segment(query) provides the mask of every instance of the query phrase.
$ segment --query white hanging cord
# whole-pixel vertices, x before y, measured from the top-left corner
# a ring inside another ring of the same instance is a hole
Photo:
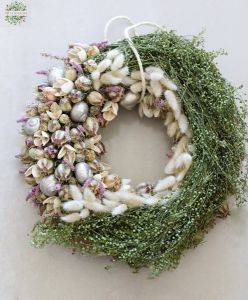
[[[132,50],[137,60],[139,66],[141,78],[142,87],[142,91],[140,99],[140,101],[142,101],[145,95],[146,89],[146,85],[145,74],[141,59],[139,54],[136,48],[133,43],[131,38],[129,34],[129,31],[138,27],[146,25],[154,27],[161,30],[165,30],[164,28],[160,26],[155,23],[149,22],[142,22],[135,24],[126,28],[124,31],[124,35],[128,42],[130,47]]]
[[[107,41],[108,41],[108,36],[110,25],[114,22],[118,20],[127,20],[130,24],[134,24],[132,20],[129,17],[125,16],[116,16],[112,18],[106,23],[104,30],[104,40]]]

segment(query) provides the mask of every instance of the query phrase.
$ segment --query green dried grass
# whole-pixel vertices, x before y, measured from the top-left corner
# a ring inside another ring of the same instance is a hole
[[[200,38],[195,37],[189,40],[179,36],[173,32],[157,32],[152,34],[136,37],[132,40],[140,55],[144,67],[152,65],[161,67],[178,86],[180,99],[193,131],[194,158],[193,163],[183,183],[177,191],[171,195],[167,205],[163,206],[158,205],[150,207],[145,207],[129,210],[123,215],[113,217],[109,214],[93,215],[84,220],[71,224],[62,223],[57,219],[50,219],[45,223],[38,223],[34,229],[32,243],[35,247],[42,247],[46,244],[52,243],[76,249],[83,253],[95,254],[104,252],[117,260],[126,262],[133,268],[150,267],[152,276],[158,275],[161,271],[176,267],[185,250],[198,244],[207,230],[216,218],[219,209],[229,195],[236,194],[238,204],[244,202],[244,190],[246,185],[247,171],[241,172],[245,156],[245,144],[247,140],[245,120],[247,113],[245,103],[241,98],[238,90],[224,79],[216,66],[214,60],[219,53],[206,51],[201,47]],[[118,47],[125,53],[127,63],[130,69],[138,69],[137,61],[126,40],[110,45],[107,50]],[[247,170],[246,164],[243,169]]]

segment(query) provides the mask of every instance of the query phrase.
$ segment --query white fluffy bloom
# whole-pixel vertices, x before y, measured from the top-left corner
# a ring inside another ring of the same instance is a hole
[[[91,78],[94,80],[99,80],[100,76],[100,71],[96,70],[91,73]]]
[[[150,80],[153,81],[158,81],[162,79],[163,77],[163,73],[159,72],[152,72],[150,75]]]
[[[167,126],[174,121],[174,115],[170,110],[168,113],[167,111],[166,118],[164,124],[166,126]]]
[[[163,77],[160,81],[160,83],[168,89],[174,91],[178,90],[177,89],[177,87],[172,81],[165,77]]]
[[[177,132],[179,128],[178,126],[178,122],[177,121],[173,121],[175,122],[170,123],[167,128],[167,133],[169,137],[173,137]]]
[[[118,205],[120,206],[115,207],[112,211],[112,215],[114,216],[124,213],[127,209],[127,205],[123,204]]]
[[[173,92],[169,90],[165,91],[164,95],[168,103],[168,104],[173,111],[174,113],[175,118],[178,119],[180,117],[181,109],[180,104],[174,93],[175,92]]]
[[[132,91],[135,95],[136,94],[142,91],[142,83],[141,82],[137,82],[133,84],[130,86],[131,93]]]
[[[186,133],[186,132],[188,128],[188,122],[187,118],[184,114],[180,114],[180,116],[178,120],[179,130],[180,128],[181,133]]]
[[[82,200],[83,198],[82,192],[80,190],[76,185],[70,185],[69,188],[71,196],[73,200]]]
[[[107,52],[107,58],[112,60],[119,54],[120,54],[119,50],[118,49],[114,49]]]
[[[61,217],[61,220],[68,223],[72,223],[77,221],[80,220],[80,214],[78,213],[72,213]]]
[[[156,97],[160,97],[163,91],[162,86],[159,82],[160,81],[151,80],[150,83],[151,90],[152,92],[155,96]]]
[[[154,192],[160,192],[172,187],[176,182],[176,180],[175,176],[168,176],[161,180],[160,179],[154,189]]]
[[[97,72],[98,70],[101,74],[102,73],[107,70],[110,66],[112,62],[110,59],[105,59],[103,60],[99,63],[97,67]]]
[[[121,53],[119,54],[115,57],[113,62],[111,66],[111,70],[114,71],[115,71],[123,67],[123,66],[125,59],[124,55]]]
[[[62,206],[64,210],[68,212],[79,211],[83,208],[83,201],[77,200],[70,200],[72,201],[68,201],[64,202]]]
[[[80,214],[80,218],[84,218],[88,217],[90,213],[88,209],[86,208],[82,210],[81,210]]]
[[[177,170],[178,169],[184,167],[186,169],[188,169],[192,163],[192,157],[189,153],[185,152],[181,153],[178,157],[175,162],[175,166]]]
[[[107,72],[103,74],[100,79],[101,83],[105,84],[106,85],[116,85],[122,82],[122,78],[113,76],[114,75],[110,72]]]

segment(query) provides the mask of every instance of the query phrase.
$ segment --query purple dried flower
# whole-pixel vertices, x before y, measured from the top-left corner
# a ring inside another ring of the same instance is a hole
[[[99,43],[93,43],[89,45],[93,46],[97,46],[100,51],[102,51],[106,49],[108,42],[109,41],[103,41]]]
[[[30,147],[34,145],[34,141],[32,137],[30,137],[30,136],[26,138],[26,143],[27,147]]]
[[[39,75],[43,75],[48,76],[49,72],[45,70],[39,70],[41,71],[37,71],[36,74]]]
[[[154,106],[159,109],[161,109],[165,107],[165,100],[161,99],[163,98],[157,97],[156,97],[153,102]]]
[[[32,190],[29,192],[26,198],[26,201],[30,200],[34,200],[32,199],[39,195],[40,191],[39,185],[34,185],[36,186],[33,186]]]
[[[81,65],[72,61],[70,61],[70,64],[77,72],[82,73],[83,73],[83,69]]]
[[[26,123],[29,118],[30,117],[25,117],[27,116],[23,117],[22,117],[15,122],[19,123]]]

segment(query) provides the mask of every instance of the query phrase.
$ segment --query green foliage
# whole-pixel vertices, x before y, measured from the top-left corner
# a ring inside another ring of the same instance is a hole
[[[201,241],[203,235],[217,216],[218,210],[229,195],[236,194],[238,203],[242,202],[248,167],[244,166],[245,172],[241,173],[242,165],[245,155],[246,126],[244,120],[247,113],[246,107],[237,90],[224,79],[215,64],[216,53],[204,50],[196,37],[191,40],[186,39],[177,35],[173,32],[160,32],[136,37],[132,40],[140,55],[144,67],[152,65],[161,67],[179,87],[179,96],[182,102],[183,108],[190,122],[193,132],[194,159],[191,168],[179,189],[172,194],[166,205],[162,206],[158,205],[129,210],[123,215],[114,217],[108,214],[94,215],[86,219],[73,224],[67,224],[53,218],[44,223],[37,224],[35,228],[32,242],[34,246],[41,247],[48,243],[53,243],[77,249],[83,253],[105,253],[112,256],[118,260],[126,262],[135,269],[145,266],[150,267],[153,276],[158,275],[161,271],[176,267],[182,254],[187,248],[192,247]],[[127,63],[130,69],[138,69],[137,61],[126,40],[122,40],[116,44],[111,44],[107,50],[118,47],[125,53]],[[240,109],[235,104],[238,100]]]

